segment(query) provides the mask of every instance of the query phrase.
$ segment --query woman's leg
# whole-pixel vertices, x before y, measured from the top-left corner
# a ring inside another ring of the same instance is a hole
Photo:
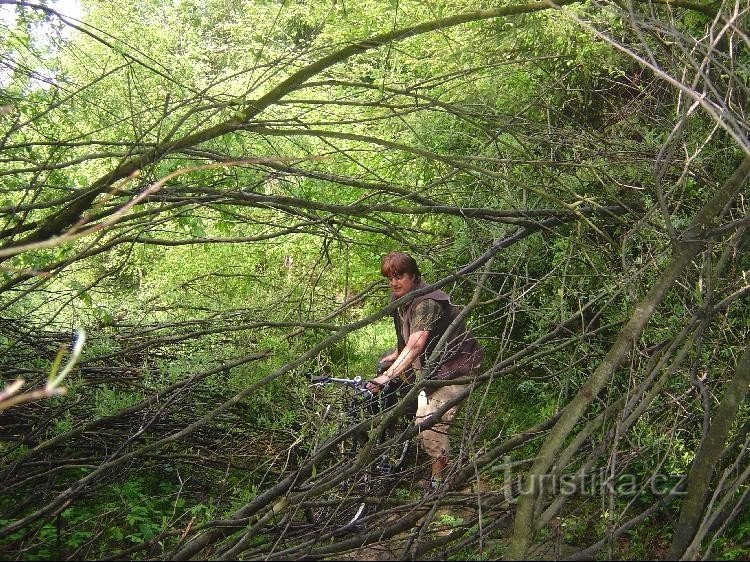
[[[420,441],[422,448],[431,459],[431,473],[433,481],[442,481],[444,472],[447,465],[450,451],[449,432],[451,425],[459,410],[460,404],[452,407],[442,415],[440,421],[428,429],[420,432]],[[429,397],[422,391],[419,396],[417,411],[415,418],[415,424],[419,424],[433,414],[447,402],[453,399],[465,389],[464,385],[452,385],[441,387],[433,392]]]

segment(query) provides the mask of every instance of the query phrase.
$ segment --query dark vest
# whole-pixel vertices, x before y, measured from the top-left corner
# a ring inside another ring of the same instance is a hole
[[[415,363],[416,368],[425,367],[428,359],[443,335],[460,313],[460,309],[450,302],[450,296],[441,290],[437,290],[414,298],[407,306],[403,322],[396,309],[392,314],[397,337],[399,353],[403,350],[412,332],[411,327],[411,321],[415,307],[421,302],[428,299],[436,301],[441,309],[441,314],[437,323],[430,331],[424,351]],[[446,343],[439,356],[436,369],[430,374],[429,378],[434,379],[447,380],[467,375],[481,363],[482,351],[472,334],[462,320],[452,331]],[[421,289],[427,285],[421,280],[416,289]]]

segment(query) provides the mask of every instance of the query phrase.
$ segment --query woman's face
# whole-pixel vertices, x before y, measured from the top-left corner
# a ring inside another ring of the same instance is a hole
[[[394,298],[399,298],[413,290],[416,286],[416,279],[414,273],[404,273],[400,274],[395,274],[388,278],[389,282]]]

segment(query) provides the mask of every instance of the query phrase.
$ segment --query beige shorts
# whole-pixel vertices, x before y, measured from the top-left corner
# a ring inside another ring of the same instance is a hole
[[[460,402],[444,413],[439,422],[428,429],[421,431],[419,435],[422,448],[430,457],[436,459],[441,457],[448,456],[450,450],[449,439],[449,429],[460,408]],[[420,423],[439,409],[447,402],[453,399],[466,389],[466,385],[450,385],[437,388],[428,398],[424,390],[419,393],[415,424]]]

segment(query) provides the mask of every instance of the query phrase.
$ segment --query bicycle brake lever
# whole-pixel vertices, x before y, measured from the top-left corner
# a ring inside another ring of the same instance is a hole
[[[361,376],[355,376],[353,379],[354,383],[358,386],[356,386],[359,391],[366,395],[367,398],[372,398],[375,394],[370,391],[367,386],[363,381]]]

